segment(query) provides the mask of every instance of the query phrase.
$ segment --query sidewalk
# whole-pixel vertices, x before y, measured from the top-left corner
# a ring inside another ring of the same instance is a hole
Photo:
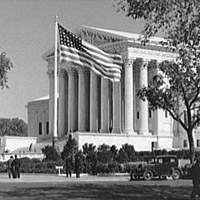
[[[0,183],[7,182],[5,183],[11,182],[9,183],[18,182],[54,182],[52,183],[61,182],[92,182],[111,181],[127,181],[129,180],[129,176],[127,175],[120,175],[102,176],[93,176],[85,174],[81,174],[81,177],[76,179],[75,174],[74,175],[73,173],[71,178],[66,178],[65,174],[58,176],[58,174],[21,174],[21,178],[19,179],[10,179],[8,178],[8,174],[0,173]]]

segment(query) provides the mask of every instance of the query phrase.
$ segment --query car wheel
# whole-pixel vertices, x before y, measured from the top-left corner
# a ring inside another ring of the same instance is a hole
[[[146,171],[144,171],[143,176],[144,179],[147,180],[151,180],[153,176],[153,175],[152,171],[148,170]]]
[[[180,179],[181,174],[179,170],[178,169],[174,169],[172,172],[172,177],[175,181],[176,180]]]

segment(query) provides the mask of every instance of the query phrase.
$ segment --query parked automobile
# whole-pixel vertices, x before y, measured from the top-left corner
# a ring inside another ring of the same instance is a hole
[[[182,172],[181,174],[181,169],[179,169],[178,163],[178,159],[176,156],[170,155],[161,155],[163,156],[159,156],[151,157],[147,158],[147,163],[145,164],[140,164],[134,169],[130,172],[130,178],[131,180],[138,179],[142,178],[146,180],[150,180],[155,177],[164,178],[170,177],[170,176],[175,180],[177,180],[181,178]]]

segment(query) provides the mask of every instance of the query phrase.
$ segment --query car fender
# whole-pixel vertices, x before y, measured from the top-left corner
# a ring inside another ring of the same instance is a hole
[[[144,167],[146,168],[142,171],[148,171],[148,170],[152,172],[154,176],[156,174],[155,170],[150,167]]]
[[[171,173],[172,175],[173,170],[178,170],[182,176],[182,170],[181,169],[177,167],[173,167],[172,169],[171,167]]]

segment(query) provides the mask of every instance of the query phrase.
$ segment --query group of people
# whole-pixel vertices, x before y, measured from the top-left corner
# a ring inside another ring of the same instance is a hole
[[[69,155],[66,157],[65,166],[64,164],[66,175],[66,177],[71,177],[72,175],[73,168],[77,178],[80,178],[81,168],[82,170],[81,154],[79,151],[76,155],[75,153],[75,156],[71,155]]]
[[[17,158],[17,156],[16,154],[14,159],[13,156],[10,156],[10,158],[7,163],[8,174],[9,178],[15,178],[13,179],[20,178],[20,164],[21,166],[20,161],[21,160]]]

